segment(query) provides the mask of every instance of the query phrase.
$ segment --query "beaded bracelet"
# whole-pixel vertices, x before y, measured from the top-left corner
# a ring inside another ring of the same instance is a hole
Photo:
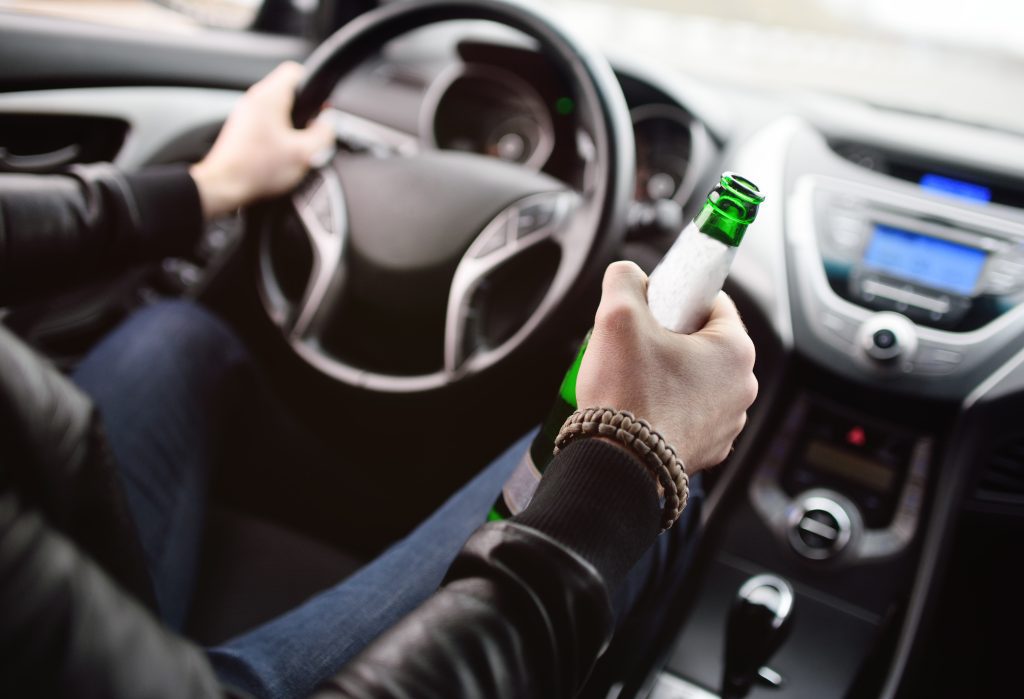
[[[565,421],[555,441],[555,455],[573,439],[590,436],[603,436],[617,441],[635,454],[653,474],[664,490],[662,531],[669,529],[677,520],[687,503],[689,495],[689,478],[682,461],[675,450],[644,420],[636,418],[632,413],[608,408],[587,408],[575,412]]]

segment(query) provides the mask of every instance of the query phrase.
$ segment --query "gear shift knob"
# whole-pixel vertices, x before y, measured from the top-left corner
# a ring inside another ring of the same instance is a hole
[[[724,668],[721,694],[723,699],[735,699],[746,696],[760,669],[768,661],[784,640],[789,630],[794,598],[793,589],[787,581],[774,575],[762,574],[750,578],[741,587],[729,613],[726,632]]]

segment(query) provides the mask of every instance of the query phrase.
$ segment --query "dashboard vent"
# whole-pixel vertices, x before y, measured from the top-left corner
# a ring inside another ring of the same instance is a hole
[[[976,485],[974,496],[978,500],[999,504],[1024,507],[1024,436],[999,446],[994,450]]]
[[[977,204],[989,202],[1024,209],[1024,181],[991,172],[981,171],[955,164],[928,160],[904,153],[886,150],[867,144],[849,141],[832,141],[828,143],[835,154],[860,167],[917,184],[934,194],[938,191],[947,195],[965,198]]]
[[[0,172],[42,173],[56,171],[71,164],[114,160],[128,132],[128,124],[121,120],[99,117],[51,114],[0,114]]]

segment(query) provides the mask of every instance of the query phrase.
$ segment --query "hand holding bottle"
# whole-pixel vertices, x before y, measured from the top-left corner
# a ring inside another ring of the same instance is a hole
[[[602,299],[576,384],[578,407],[611,407],[629,411],[651,423],[678,452],[690,475],[724,461],[745,423],[747,410],[757,395],[757,382],[753,373],[754,347],[730,298],[722,292],[716,299],[705,327],[690,335],[675,334],[661,326],[655,319],[646,301],[647,277],[634,263],[618,262],[609,266],[604,277]]]
[[[738,248],[765,198],[753,181],[732,172],[724,172],[693,220],[683,229],[649,279],[634,264],[618,263],[609,267],[605,278],[604,297],[598,317],[601,359],[592,359],[585,339],[537,436],[505,485],[488,517],[501,520],[526,508],[552,456],[554,443],[565,420],[579,407],[610,407],[630,411],[649,422],[678,449],[690,474],[723,461],[745,422],[745,412],[756,395],[757,384],[752,374],[753,348],[730,300],[720,292]],[[581,365],[591,365],[588,388],[580,395]],[[673,335],[696,335],[691,341]]]

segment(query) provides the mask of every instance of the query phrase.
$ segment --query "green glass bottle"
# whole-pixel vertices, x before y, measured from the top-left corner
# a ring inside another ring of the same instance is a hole
[[[693,221],[685,227],[650,277],[648,288],[648,303],[658,323],[673,331],[687,334],[699,330],[706,322],[713,303],[727,276],[738,247],[764,199],[757,186],[745,178],[726,171],[708,195],[704,205]],[[501,520],[522,511],[529,502],[544,470],[551,461],[555,439],[565,419],[577,409],[576,381],[589,339],[589,332],[566,375],[555,401],[538,434],[505,485],[489,515],[488,520]]]

